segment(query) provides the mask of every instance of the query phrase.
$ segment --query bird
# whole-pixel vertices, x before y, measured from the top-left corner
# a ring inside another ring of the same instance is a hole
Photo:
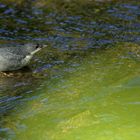
[[[43,48],[47,46],[48,45],[42,45],[37,43],[37,44],[32,43],[29,43],[25,44],[21,46],[17,46],[5,47],[1,47],[0,50],[0,72],[6,72],[11,71],[18,70],[28,65],[30,61],[34,54],[41,50]]]

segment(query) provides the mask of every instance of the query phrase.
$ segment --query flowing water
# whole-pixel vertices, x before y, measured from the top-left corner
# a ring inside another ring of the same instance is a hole
[[[9,73],[9,75],[0,74],[0,139],[5,140],[94,140],[138,140],[140,137],[140,118],[139,120],[140,113],[139,109],[140,103],[140,64],[140,51],[139,47],[140,41],[140,2],[136,0],[132,1],[128,0],[122,1],[84,0],[50,0],[46,1],[42,0],[38,1],[20,0],[18,2],[14,0],[0,1],[0,47],[22,44],[28,42],[37,42],[49,45],[35,55],[28,68]]]

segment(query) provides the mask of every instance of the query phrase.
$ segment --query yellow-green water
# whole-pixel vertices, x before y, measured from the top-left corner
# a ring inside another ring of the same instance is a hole
[[[92,54],[87,58],[83,58],[83,60],[77,68],[70,72],[66,72],[65,67],[61,68],[61,72],[64,73],[63,78],[55,78],[45,82],[42,85],[42,90],[38,93],[40,97],[29,102],[25,106],[20,109],[20,106],[18,107],[20,111],[13,112],[10,117],[6,117],[7,121],[6,127],[11,128],[11,138],[18,140],[86,140],[84,139],[91,140],[138,140],[140,137],[140,126],[139,118],[140,114],[139,108],[140,104],[140,98],[139,94],[140,88],[140,68],[139,61],[135,60],[139,58],[138,55],[137,50],[139,46],[130,44],[124,44],[120,46],[115,48],[107,49],[103,51],[96,52],[96,54]],[[135,58],[130,55],[131,53],[135,54]],[[76,60],[74,64],[78,63]]]
[[[109,1],[103,0],[42,0],[38,1],[22,0],[0,0],[0,47],[13,46],[25,43],[35,42],[44,44],[48,44],[48,46],[35,55],[32,60],[27,69],[11,72],[12,76],[6,77],[0,73],[0,140],[91,140],[140,140],[140,118],[139,120],[140,113],[139,109],[140,103],[140,50],[140,20],[139,16],[140,10],[140,2],[137,0],[111,0]]]

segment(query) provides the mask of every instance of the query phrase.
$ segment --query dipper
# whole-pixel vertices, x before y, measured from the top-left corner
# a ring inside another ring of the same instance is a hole
[[[6,47],[0,48],[0,71],[11,71],[21,69],[23,67],[27,66],[29,63],[34,54],[36,53],[44,47],[48,46],[47,45],[35,44],[29,43],[22,46],[8,47]]]

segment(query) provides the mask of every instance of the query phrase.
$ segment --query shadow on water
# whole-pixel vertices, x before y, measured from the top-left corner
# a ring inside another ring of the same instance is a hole
[[[114,93],[114,87],[110,87],[110,86],[114,81],[114,79],[119,82],[115,85],[119,87],[124,82],[127,88],[128,88],[139,83],[139,77],[138,79],[133,76],[138,76],[140,32],[140,7],[139,9],[140,2],[136,0],[132,1],[128,0],[123,1],[119,0],[106,1],[100,0],[92,0],[88,1],[84,0],[46,0],[35,1],[27,0],[1,0],[0,5],[0,47],[16,45],[31,42],[37,42],[45,44],[49,47],[35,55],[29,66],[30,70],[24,69],[10,73],[9,76],[0,75],[0,138],[16,139],[17,130],[18,126],[29,111],[29,116],[33,113],[33,116],[44,120],[43,115],[47,116],[46,125],[49,127],[43,126],[40,130],[46,129],[50,132],[46,134],[51,138],[59,136],[67,140],[63,136],[63,132],[69,132],[70,128],[67,127],[77,127],[78,118],[82,119],[79,114],[85,109],[78,107],[81,105],[88,104],[89,110],[87,109],[83,115],[92,122],[92,117],[94,112],[90,110],[94,106],[91,102],[95,102],[95,107],[100,108],[100,107],[105,108],[101,105],[97,105],[102,101],[93,101],[92,96],[93,91],[99,99],[98,95],[98,91],[102,91],[99,95],[103,93],[112,92]],[[119,111],[115,113],[117,114],[121,113],[121,107],[125,108],[126,106],[120,105],[121,104],[125,103],[119,99],[119,94],[124,93],[124,91],[117,89],[119,101],[115,104],[115,95],[108,96],[104,95],[107,108],[115,109],[115,105],[119,105]],[[33,128],[37,124],[33,122],[30,119],[24,122],[27,126],[21,125],[19,126],[19,130],[25,130],[28,125],[26,124],[31,124],[30,129],[35,132]],[[110,118],[113,118],[107,114],[101,114],[97,111],[95,116],[93,118],[97,121],[92,123],[99,123],[97,117],[99,114],[101,120]],[[79,132],[71,131],[72,135],[68,134],[70,139],[78,138],[80,137],[73,137]],[[72,113],[67,112],[64,108],[65,104],[69,106]],[[26,133],[25,137],[19,135],[18,139],[25,139],[26,136],[32,135],[25,131]],[[90,121],[80,122],[82,127],[82,124],[87,127],[86,123],[90,125]],[[30,110],[26,109],[28,103],[33,112],[30,114]],[[56,131],[56,136],[53,135],[53,128],[57,126]],[[102,131],[101,126],[98,130],[97,126],[95,132]],[[51,101],[49,104],[47,109],[45,102]],[[67,83],[65,79],[69,79],[71,77],[72,79]],[[106,135],[109,133],[114,133],[111,131],[103,133]],[[105,86],[108,86],[111,88],[104,90]],[[41,116],[34,116],[40,112],[41,112]],[[77,83],[77,78],[83,76],[78,82]],[[58,114],[57,110],[62,111],[62,114]],[[127,82],[125,83],[125,76],[128,77]],[[38,124],[43,125],[41,121],[37,121]],[[90,130],[94,128],[92,126],[86,130]],[[134,70],[132,73],[132,64],[134,66]],[[53,118],[58,115],[60,119]],[[83,128],[77,130],[81,133]],[[121,50],[121,47],[128,49]],[[112,50],[108,53],[106,53],[107,50]],[[114,49],[118,54],[114,54]],[[115,66],[116,70],[114,73],[113,71]],[[135,79],[131,81],[131,76]],[[135,89],[136,93],[140,89]],[[62,99],[58,96],[62,94]],[[113,104],[112,108],[110,106],[111,102]],[[89,86],[90,82],[94,85]],[[100,133],[98,136],[103,137]],[[87,95],[83,94],[83,90]],[[129,99],[125,95],[125,99]],[[74,98],[74,102],[70,100]],[[134,113],[138,114],[138,110]],[[71,121],[73,125],[69,125]],[[119,56],[120,52],[123,55]],[[124,78],[124,81],[119,79]],[[68,93],[67,94],[68,90],[72,92]],[[63,129],[62,133],[58,134]],[[90,136],[90,139],[95,137]],[[90,67],[91,63],[94,65]],[[124,63],[124,70],[122,66]],[[89,75],[85,73],[88,71]],[[75,77],[71,75],[76,75],[77,77]],[[121,120],[120,124],[124,122]],[[117,132],[122,131],[118,129]],[[85,139],[90,135],[89,133]],[[92,71],[88,70],[89,67]],[[75,103],[78,102],[79,106]],[[64,123],[60,123],[62,120]],[[39,131],[41,135],[43,133]],[[100,109],[104,112],[105,110]],[[109,116],[106,118],[105,115]],[[110,104],[107,101],[109,100]]]
[[[9,72],[1,73],[0,76],[1,77],[0,80],[0,111],[1,115],[6,113],[7,115],[8,111],[9,111],[18,105],[20,103],[17,100],[24,98],[26,95],[32,93],[35,86],[38,82],[37,81],[39,80],[34,77],[33,78],[32,71],[28,68],[29,69],[25,68],[24,69],[17,71],[13,72]],[[21,94],[25,93],[24,94],[24,95]]]

